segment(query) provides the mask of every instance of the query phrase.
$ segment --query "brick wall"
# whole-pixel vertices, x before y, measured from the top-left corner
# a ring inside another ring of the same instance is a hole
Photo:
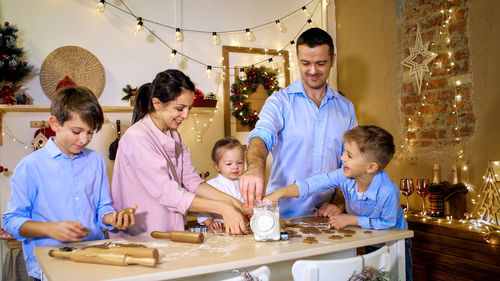
[[[474,134],[476,126],[471,95],[471,77],[468,22],[468,12],[469,0],[400,0],[401,9],[399,17],[399,42],[401,61],[410,55],[409,48],[414,47],[417,33],[417,23],[420,27],[420,31],[423,44],[429,43],[427,50],[437,54],[436,58],[428,64],[429,72],[424,72],[420,94],[419,96],[415,76],[409,75],[410,69],[401,64],[402,76],[400,91],[401,113],[404,125],[403,134],[406,139],[405,146],[416,148],[431,148],[458,147]],[[425,57],[418,56],[413,60],[420,64]]]

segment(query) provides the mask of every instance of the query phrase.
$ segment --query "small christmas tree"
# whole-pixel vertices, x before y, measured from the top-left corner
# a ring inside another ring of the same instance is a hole
[[[500,163],[497,161],[493,161],[489,163],[487,171],[486,171],[484,187],[482,191],[482,199],[479,204],[477,212],[479,216],[479,219],[492,226],[496,227],[500,227],[500,183],[498,173],[494,171],[499,169]]]
[[[31,72],[32,68],[27,62],[22,60],[24,53],[23,48],[16,48],[17,35],[18,29],[14,26],[9,24],[9,22],[5,22],[3,26],[0,23],[0,103],[15,103],[15,99],[13,98],[15,90],[15,84],[20,81]]]

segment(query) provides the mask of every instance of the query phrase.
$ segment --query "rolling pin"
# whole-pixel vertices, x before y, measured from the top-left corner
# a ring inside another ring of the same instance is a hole
[[[151,232],[151,234],[152,238],[169,238],[171,241],[178,242],[196,243],[199,244],[203,243],[204,239],[204,237],[203,233],[199,232],[180,231],[164,232],[156,231]]]
[[[96,253],[100,253],[123,254],[138,258],[153,258],[158,260],[159,256],[159,252],[156,248],[136,247],[112,247],[108,248],[94,247],[89,247],[81,250]]]
[[[59,258],[66,258],[76,262],[93,263],[97,264],[114,265],[118,265],[122,266],[132,264],[136,264],[140,265],[153,267],[157,265],[158,260],[154,258],[137,258],[126,254],[108,253],[99,253],[91,252],[84,250],[63,251],[57,250],[49,250],[49,256]]]

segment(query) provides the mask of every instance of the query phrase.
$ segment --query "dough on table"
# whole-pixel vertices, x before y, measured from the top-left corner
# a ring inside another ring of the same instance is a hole
[[[344,237],[353,237],[353,235],[351,234],[345,234]]]
[[[369,230],[365,230],[367,231],[364,231],[364,233],[368,234],[373,232]]]
[[[324,224],[328,222],[328,217],[319,217],[309,216],[305,216],[304,218],[303,216],[301,221],[308,224]]]
[[[303,239],[302,242],[302,243],[307,244],[317,244],[318,242],[318,240],[314,237],[307,237]]]

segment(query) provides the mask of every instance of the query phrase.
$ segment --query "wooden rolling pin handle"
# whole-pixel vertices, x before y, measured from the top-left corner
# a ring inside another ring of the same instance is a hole
[[[125,264],[134,264],[146,266],[153,267],[157,265],[157,259],[153,258],[139,258],[128,255],[126,255],[125,258]]]
[[[69,251],[51,250],[49,252],[49,256],[57,258],[65,258],[70,259],[71,257],[71,252]]]
[[[152,230],[151,235],[154,238],[164,238],[168,239],[170,238],[170,234],[169,232],[153,231]]]
[[[151,234],[152,238],[168,238],[175,242],[179,242],[194,243],[199,244],[203,243],[204,239],[204,237],[203,233],[199,232],[180,231],[164,232],[156,231],[151,232]]]

